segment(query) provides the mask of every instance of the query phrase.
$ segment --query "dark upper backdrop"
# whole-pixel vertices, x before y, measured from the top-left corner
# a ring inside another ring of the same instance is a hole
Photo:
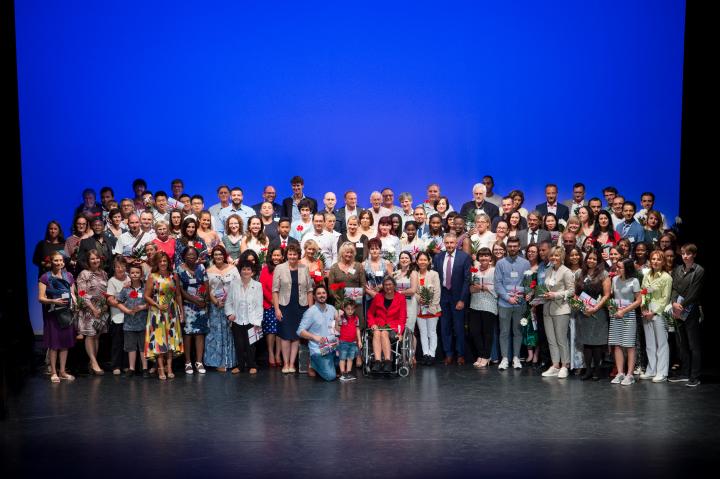
[[[451,4],[374,2],[357,5],[286,2],[125,2],[118,4],[91,1],[51,2],[17,0],[16,5],[17,56],[29,299],[34,329],[42,328],[36,300],[36,272],[28,259],[49,218],[60,219],[68,235],[72,212],[84,187],[113,186],[117,199],[129,195],[132,178],[145,177],[151,190],[168,189],[171,177],[184,178],[187,192],[204,194],[208,205],[215,202],[215,188],[220,182],[244,187],[248,204],[258,201],[263,184],[276,184],[279,198],[289,195],[289,177],[303,175],[310,195],[320,198],[324,192],[356,188],[364,205],[371,190],[390,185],[397,193],[410,190],[419,202],[429,181],[438,181],[455,206],[470,198],[470,187],[485,174],[493,174],[500,194],[516,187],[525,190],[529,208],[541,201],[544,182],[556,181],[565,200],[574,181],[584,181],[593,196],[610,183],[634,201],[644,189],[658,194],[657,206],[671,219],[678,212],[684,19],[684,1],[543,2],[460,2]]]

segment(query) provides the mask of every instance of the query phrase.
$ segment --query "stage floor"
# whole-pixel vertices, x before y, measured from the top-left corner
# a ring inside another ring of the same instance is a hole
[[[536,371],[478,371],[468,366],[440,366],[418,368],[406,379],[373,379],[361,377],[350,383],[326,383],[314,378],[283,376],[278,369],[260,371],[257,377],[224,375],[210,371],[205,376],[178,374],[174,380],[115,377],[80,377],[73,383],[51,384],[46,377],[31,377],[19,397],[11,398],[10,418],[1,424],[3,478],[60,474],[84,477],[207,477],[236,474],[283,477],[434,477],[452,474],[464,476],[589,477],[663,477],[675,473],[716,476],[703,467],[714,463],[720,450],[720,385],[714,383],[691,389],[681,384],[640,382],[628,387],[610,385],[608,381],[588,382],[542,378]]]

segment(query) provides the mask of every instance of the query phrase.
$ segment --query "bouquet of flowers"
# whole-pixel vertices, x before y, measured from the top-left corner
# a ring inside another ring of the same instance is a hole
[[[388,246],[387,249],[383,249],[382,254],[383,259],[384,259],[391,262],[391,263],[395,264],[396,260],[397,260],[395,248],[391,246]]]
[[[676,332],[678,324],[673,314],[672,304],[668,304],[663,311],[662,316],[665,320],[666,324],[666,327],[669,332]]]
[[[619,309],[617,302],[612,298],[611,297],[608,301],[607,306],[610,316],[614,318],[617,313]]]
[[[268,250],[268,248],[261,248],[258,258],[259,265],[261,265],[265,264]]]
[[[470,210],[469,211],[465,218],[465,222],[468,228],[474,228],[475,223],[475,219],[477,215],[477,209],[474,208]]]
[[[439,313],[434,314],[429,312],[431,303],[433,299],[434,293],[433,288],[425,285],[425,279],[421,278],[419,282],[420,286],[417,293],[420,299],[420,312],[417,316],[421,318],[426,318],[437,317]]]
[[[132,250],[131,254],[131,258],[135,260],[142,260],[142,258],[146,256],[145,245],[141,245],[141,246]]]
[[[338,283],[330,283],[329,288],[333,293],[336,299],[336,303],[339,307],[346,302],[346,297],[345,292],[346,282],[340,282]]]
[[[323,269],[325,269],[327,260],[323,252],[321,251],[317,251],[314,256],[313,259],[316,261],[321,261]]]
[[[427,244],[426,251],[428,254],[432,256],[432,255],[436,254],[436,250],[440,247],[435,239],[431,239],[429,243]]]
[[[543,296],[549,291],[547,287],[543,285],[537,285],[537,282],[533,292],[534,297],[531,301],[531,305],[545,304],[547,301]]]
[[[320,354],[324,356],[331,353],[336,350],[338,344],[338,340],[334,337],[329,338],[324,336],[319,344]]]
[[[474,266],[470,268],[471,278],[471,284],[477,284],[481,283],[481,279],[478,274],[479,273],[479,269],[478,268]]]
[[[576,295],[574,295],[574,296],[568,299],[568,302],[573,311],[580,312],[584,314],[586,310],[586,304]]]
[[[471,238],[470,247],[472,255],[476,255],[480,248],[481,248],[481,244],[480,240],[472,240]]]
[[[649,311],[650,304],[651,300],[651,295],[653,291],[652,288],[643,288],[640,292],[642,296],[642,300],[641,307],[642,311],[645,312]]]

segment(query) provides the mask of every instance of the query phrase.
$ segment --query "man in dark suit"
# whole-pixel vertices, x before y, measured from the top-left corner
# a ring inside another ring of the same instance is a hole
[[[351,216],[359,216],[363,209],[358,206],[357,197],[357,193],[349,189],[344,195],[345,205],[336,211],[336,223],[335,230],[343,234],[347,232],[347,225],[346,227],[347,219]]]
[[[293,193],[292,197],[285,198],[282,203],[282,216],[289,218],[292,221],[300,221],[300,214],[297,205],[302,199],[307,199],[311,205],[311,214],[317,213],[317,202],[315,199],[305,196],[303,192],[304,184],[303,178],[299,176],[294,176],[291,180],[291,185]]]
[[[335,208],[337,201],[336,196],[334,192],[326,192],[323,198],[323,207],[320,211],[326,214],[332,214],[335,218],[335,225],[333,229],[339,233],[342,233],[339,223],[337,220],[338,214],[339,211]]]
[[[263,203],[268,202],[272,204],[273,208],[273,218],[275,218],[275,221],[283,215],[283,206],[275,202],[276,196],[276,189],[271,185],[266,185],[263,191],[263,201],[260,202],[252,206],[252,207],[256,212],[259,216],[261,214],[260,210]]]
[[[90,223],[94,234],[90,237],[81,240],[79,244],[77,259],[79,264],[82,269],[88,269],[87,257],[89,251],[94,250],[98,251],[102,259],[101,268],[107,273],[110,278],[114,273],[114,266],[112,260],[113,255],[112,251],[117,241],[116,237],[112,234],[106,234],[105,230],[105,223],[101,215],[91,219]]]
[[[295,244],[299,246],[299,241],[289,236],[291,224],[290,218],[281,218],[278,223],[277,229],[278,231],[278,236],[270,241],[269,246],[269,252],[278,247],[284,250],[286,246],[291,244]]]
[[[473,200],[465,203],[461,206],[460,214],[463,218],[467,218],[469,213],[475,209],[476,214],[480,210],[484,211],[490,218],[492,220],[499,215],[499,208],[495,205],[489,202],[485,201],[486,186],[482,183],[478,183],[473,186]]]
[[[536,206],[536,210],[543,216],[547,215],[547,212],[554,213],[559,221],[562,220],[567,221],[569,218],[569,208],[566,206],[558,202],[558,189],[556,184],[548,184],[545,189],[546,203],[543,203]]]
[[[569,208],[570,216],[577,216],[577,211],[580,207],[589,205],[586,199],[585,200],[586,188],[583,183],[575,183],[573,186],[573,198],[567,200],[562,203]]]
[[[433,267],[438,272],[441,286],[441,298],[440,303],[442,312],[441,321],[442,340],[446,357],[444,362],[447,366],[453,363],[453,336],[455,340],[455,350],[457,354],[457,363],[462,366],[465,362],[464,355],[464,326],[465,306],[469,300],[470,270],[472,261],[469,255],[460,250],[456,250],[457,236],[452,232],[445,235],[444,239],[445,251],[436,255],[433,260]]]
[[[526,249],[529,244],[538,244],[544,241],[551,241],[551,236],[549,232],[540,228],[540,215],[536,212],[530,212],[527,217],[528,229],[522,230],[517,234],[520,241],[520,246],[523,251]]]

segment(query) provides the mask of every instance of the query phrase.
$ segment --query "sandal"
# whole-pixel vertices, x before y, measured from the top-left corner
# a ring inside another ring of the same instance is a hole
[[[50,379],[52,383],[60,383],[60,379],[58,375],[57,374],[53,374]]]
[[[227,371],[227,368],[223,367],[217,367],[215,372],[224,373]]]
[[[165,380],[167,379],[163,367],[158,367],[158,378],[161,380]]]
[[[61,380],[73,381],[75,378],[74,376],[70,374],[65,372],[61,372],[59,376]]]
[[[240,373],[240,369],[236,367],[231,370],[232,375],[233,374],[238,374]]]
[[[257,369],[255,368],[250,368],[249,370],[249,374],[252,375],[258,374],[257,373]]]
[[[175,374],[174,374],[172,369],[171,367],[167,367],[167,376],[170,380],[171,379],[175,378]]]

